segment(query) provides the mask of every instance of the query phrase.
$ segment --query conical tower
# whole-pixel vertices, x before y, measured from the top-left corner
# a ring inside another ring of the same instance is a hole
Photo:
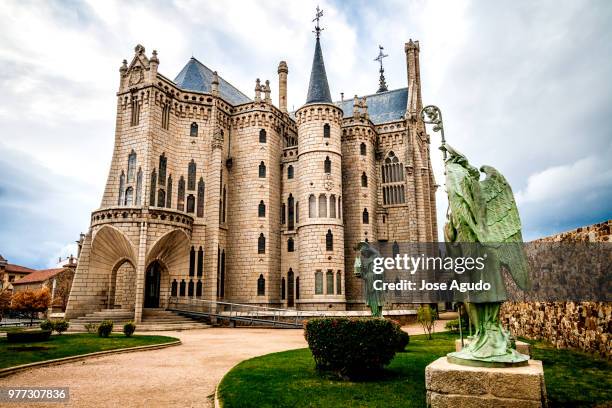
[[[301,204],[299,209],[298,246],[300,254],[299,266],[300,298],[297,305],[304,309],[345,309],[344,230],[342,216],[341,136],[342,110],[332,103],[321,47],[318,19],[323,13],[317,9],[316,43],[306,104],[296,111],[296,117],[298,132],[298,160],[299,164],[298,185],[298,199]]]

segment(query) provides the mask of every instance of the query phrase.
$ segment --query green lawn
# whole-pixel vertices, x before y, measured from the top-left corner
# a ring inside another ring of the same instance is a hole
[[[47,360],[107,350],[141,346],[148,345],[169,343],[177,340],[176,338],[164,336],[146,335],[135,335],[129,338],[121,334],[113,334],[107,338],[102,338],[94,334],[85,333],[81,334],[74,334],[52,335],[49,341],[28,343],[8,343],[5,337],[0,340],[0,369],[18,365]]]
[[[423,336],[412,336],[406,352],[397,354],[387,369],[385,378],[374,382],[347,382],[319,376],[315,370],[313,360],[308,348],[271,354],[244,361],[232,369],[224,378],[219,387],[219,396],[225,408],[249,407],[425,407],[424,369],[429,363],[454,349],[455,334],[440,333],[434,335],[434,340],[428,340]],[[591,406],[612,402],[612,363],[577,352],[552,349],[540,342],[533,345],[533,358],[543,360],[548,397],[552,407],[568,407]]]

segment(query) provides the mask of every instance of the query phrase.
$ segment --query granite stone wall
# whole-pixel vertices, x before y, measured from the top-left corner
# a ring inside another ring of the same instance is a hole
[[[608,358],[612,355],[612,303],[608,302],[508,302],[503,305],[501,312],[501,317],[504,324],[514,335],[532,339],[542,339],[548,341],[558,348],[573,348],[601,355]],[[611,242],[612,220],[611,220],[537,240],[543,242]]]

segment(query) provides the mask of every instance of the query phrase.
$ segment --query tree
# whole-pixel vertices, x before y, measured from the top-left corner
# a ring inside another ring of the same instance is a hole
[[[0,291],[0,321],[1,321],[4,315],[4,313],[10,309],[12,294],[12,292],[6,289]]]
[[[422,326],[425,333],[431,341],[432,338],[432,333],[434,328],[436,317],[435,311],[428,305],[423,305],[418,308],[417,313],[417,320]]]
[[[51,299],[51,295],[49,289],[45,287],[38,290],[29,290],[18,292],[13,295],[11,307],[14,310],[24,312],[30,315],[31,322],[33,321],[37,313],[46,311],[50,305]]]

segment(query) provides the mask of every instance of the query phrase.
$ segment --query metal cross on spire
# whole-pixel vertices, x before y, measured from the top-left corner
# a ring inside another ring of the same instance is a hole
[[[320,34],[324,29],[319,26],[320,19],[323,15],[323,10],[318,7],[320,6],[317,5],[315,18],[311,21],[315,22],[316,20],[316,23],[315,30],[313,31],[316,35],[317,40],[320,36]]]
[[[374,61],[378,61],[380,63],[380,67],[379,71],[380,73],[379,84],[379,88],[377,92],[377,93],[389,91],[388,90],[386,82],[384,75],[383,60],[383,59],[389,55],[383,53],[384,47],[381,45],[379,45],[379,55],[374,60]]]

